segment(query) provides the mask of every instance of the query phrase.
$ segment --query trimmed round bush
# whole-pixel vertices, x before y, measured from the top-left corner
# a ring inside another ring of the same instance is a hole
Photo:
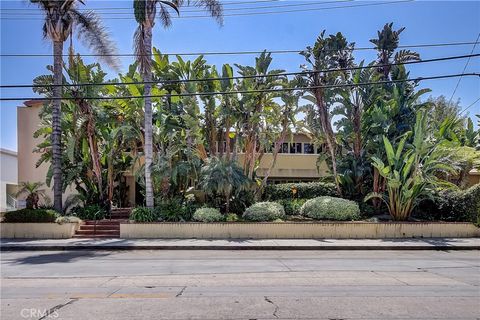
[[[133,220],[136,222],[154,222],[158,220],[158,216],[155,211],[155,210],[150,208],[144,207],[137,207],[132,210],[129,219]]]
[[[225,220],[223,215],[222,215],[218,209],[214,208],[198,208],[193,215],[193,219],[194,221],[203,222],[216,222],[223,221]]]
[[[59,224],[74,223],[80,223],[82,220],[75,216],[60,216],[62,217],[58,217],[55,222]]]
[[[340,198],[325,196],[324,196],[311,199],[304,203],[300,210],[301,215],[317,220],[332,220],[339,221],[358,220],[360,217],[360,210],[358,205],[356,202]]]
[[[56,211],[52,210],[36,209],[20,209],[22,210],[10,211],[5,213],[3,222],[10,223],[51,223],[55,222],[59,215]]]
[[[274,202],[258,202],[247,208],[243,215],[243,219],[251,221],[273,221],[279,219],[284,219],[286,215],[285,216],[285,211],[282,205],[278,203]]]

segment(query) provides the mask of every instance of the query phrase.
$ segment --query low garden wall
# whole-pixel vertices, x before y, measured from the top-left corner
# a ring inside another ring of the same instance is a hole
[[[211,239],[311,239],[334,238],[338,239],[347,238],[379,239],[386,238],[432,238],[449,237],[453,238],[474,237],[480,237],[480,229],[471,223],[455,222],[451,223],[443,222],[388,222],[384,223],[354,222],[334,222],[330,223],[312,222],[251,223],[244,222],[237,223],[126,223],[120,225],[120,238],[170,238],[183,239],[188,238]]]
[[[12,238],[35,239],[62,239],[71,238],[79,227],[80,223],[66,223],[62,224],[54,223],[0,223],[0,238]]]

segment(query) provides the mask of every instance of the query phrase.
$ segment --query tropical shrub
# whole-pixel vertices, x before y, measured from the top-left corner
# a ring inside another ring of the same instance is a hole
[[[250,181],[239,166],[235,160],[228,160],[221,158],[211,157],[202,168],[199,184],[200,188],[208,195],[215,197],[216,196],[222,196],[225,201],[225,212],[230,212],[230,203],[232,195],[238,195],[239,192],[247,189],[250,184]]]
[[[177,198],[173,198],[175,199],[164,200],[156,205],[155,211],[160,220],[170,222],[187,221],[191,220],[192,216],[196,210],[198,206],[194,203],[190,202],[185,202],[181,199]]]
[[[217,208],[200,208],[195,211],[195,212],[192,219],[195,221],[202,222],[215,222],[224,221],[224,217]]]
[[[287,199],[282,199],[284,200],[280,200],[276,201],[276,202],[281,204],[284,208],[286,214],[289,215],[300,215],[300,210],[303,205],[308,199],[295,199],[291,200]]]
[[[383,193],[372,192],[366,199],[379,198],[383,200],[387,206],[390,214],[394,220],[408,220],[412,212],[421,201],[432,196],[432,190],[449,185],[437,176],[441,174],[450,174],[455,173],[454,165],[451,163],[452,157],[444,150],[439,142],[432,141],[427,133],[428,132],[426,111],[419,111],[417,114],[412,145],[405,148],[407,140],[410,136],[410,132],[404,135],[395,150],[388,138],[383,137],[384,146],[387,159],[387,163],[376,157],[372,157],[373,165],[378,171],[381,177],[385,179],[387,192]]]
[[[83,207],[79,207],[72,209],[72,214],[82,220],[101,220],[106,218],[107,213],[105,209],[96,204],[94,205],[88,205]]]
[[[242,215],[248,207],[255,203],[255,199],[254,192],[250,189],[246,189],[248,190],[243,190],[238,193],[231,198],[229,211],[230,213],[234,213],[238,215]]]
[[[243,215],[244,220],[257,221],[273,221],[277,219],[281,219],[285,218],[285,211],[282,205],[278,203],[274,202],[258,202],[247,208]]]
[[[5,213],[3,222],[10,223],[51,223],[55,222],[59,215],[56,211],[52,210],[34,209],[20,209],[22,210],[10,211]]]
[[[265,189],[264,195],[264,199],[272,201],[277,200],[298,198],[303,199],[309,199],[321,196],[334,196],[337,194],[335,184],[331,183],[319,182],[312,182],[308,183],[288,183],[282,184],[268,185]]]
[[[45,190],[39,189],[45,184],[41,182],[20,182],[19,189],[16,194],[16,198],[26,193],[26,209],[39,209],[39,204],[40,198],[46,198]]]
[[[136,222],[154,222],[158,220],[158,216],[154,209],[149,208],[145,207],[137,207],[132,210],[132,211],[130,215],[130,219],[135,221]]]
[[[318,220],[334,220],[339,221],[358,220],[360,217],[360,210],[358,204],[353,201],[334,197],[324,196],[311,199],[305,202],[300,211],[301,215]]]

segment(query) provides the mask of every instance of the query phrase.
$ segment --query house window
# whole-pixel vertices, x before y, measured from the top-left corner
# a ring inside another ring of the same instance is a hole
[[[284,143],[282,144],[281,153],[289,153],[289,147],[288,143]]]
[[[309,143],[304,143],[304,153],[307,154],[313,154],[315,153],[315,149],[313,144]]]
[[[295,154],[301,154],[302,152],[302,144],[300,143],[291,143],[290,146],[290,153]]]

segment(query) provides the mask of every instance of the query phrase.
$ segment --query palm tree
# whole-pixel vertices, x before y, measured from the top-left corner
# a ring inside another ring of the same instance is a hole
[[[115,51],[115,47],[109,39],[107,32],[101,23],[98,16],[92,11],[81,12],[76,8],[77,3],[84,4],[83,0],[30,0],[31,3],[37,4],[44,14],[43,36],[53,42],[54,67],[53,65],[54,81],[52,121],[52,131],[51,138],[52,142],[54,187],[53,185],[54,197],[54,207],[58,212],[62,212],[62,165],[61,130],[61,110],[62,86],[63,78],[62,74],[63,62],[63,45],[67,38],[72,35],[75,28],[79,39],[101,56],[110,66],[116,68],[118,64],[115,58],[110,54]]]
[[[46,196],[43,189],[39,188],[44,185],[43,184],[42,182],[22,182],[19,186],[19,190],[17,191],[16,196],[17,197],[23,194],[27,194],[26,201],[26,208],[29,209],[38,209],[38,205],[40,198],[40,197],[45,198],[46,198]]]
[[[229,160],[217,157],[211,157],[202,168],[199,185],[206,193],[214,198],[219,195],[225,199],[225,214],[229,213],[231,197],[232,195],[237,195],[242,191],[246,190],[251,186],[251,181],[243,172],[242,168],[240,168],[235,160]]]
[[[152,69],[151,71],[152,49],[152,33],[158,8],[160,21],[164,27],[168,27],[172,24],[171,15],[171,9],[179,14],[179,8],[184,5],[190,6],[191,4],[205,9],[222,24],[223,18],[223,8],[219,0],[199,0],[195,1],[185,0],[134,0],[133,5],[135,18],[138,23],[138,27],[134,35],[134,42],[136,58],[139,65],[140,72],[145,83],[144,88],[145,102],[145,117],[144,121],[145,137],[144,149],[145,159],[145,177],[146,199],[146,206],[150,208],[154,206],[153,189],[151,179],[151,169],[153,148],[152,129],[152,102],[150,97],[151,91]]]

